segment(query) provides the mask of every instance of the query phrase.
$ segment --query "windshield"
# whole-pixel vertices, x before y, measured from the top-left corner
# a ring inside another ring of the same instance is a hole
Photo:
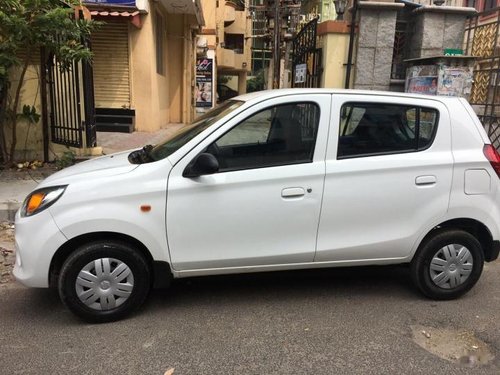
[[[182,127],[163,142],[157,145],[150,151],[148,156],[155,161],[163,159],[167,157],[176,151],[192,139],[210,126],[242,105],[245,102],[232,100],[224,103],[196,119],[194,123]]]

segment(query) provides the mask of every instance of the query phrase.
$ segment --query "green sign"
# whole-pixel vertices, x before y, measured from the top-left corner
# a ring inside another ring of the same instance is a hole
[[[464,54],[462,49],[444,49],[444,55],[447,56],[460,56]]]

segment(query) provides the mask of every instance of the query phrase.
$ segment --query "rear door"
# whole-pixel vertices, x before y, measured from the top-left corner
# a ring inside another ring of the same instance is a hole
[[[332,109],[332,127],[330,131],[326,161],[325,191],[319,228],[316,261],[355,261],[371,259],[396,259],[408,256],[422,230],[445,214],[448,207],[452,177],[453,159],[451,150],[450,121],[446,107],[438,101],[421,99],[376,96],[334,95]]]

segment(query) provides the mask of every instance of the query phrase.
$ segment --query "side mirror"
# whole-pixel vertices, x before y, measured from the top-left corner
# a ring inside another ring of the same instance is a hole
[[[192,178],[215,173],[219,170],[219,165],[218,161],[215,156],[209,153],[201,153],[186,167],[183,173],[183,177],[188,177]]]

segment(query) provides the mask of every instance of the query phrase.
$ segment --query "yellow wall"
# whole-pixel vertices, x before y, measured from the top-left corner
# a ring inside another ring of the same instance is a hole
[[[158,93],[156,72],[155,49],[153,21],[151,15],[142,15],[142,28],[138,29],[131,25],[129,26],[130,38],[131,64],[131,102],[132,106],[135,110],[135,118],[136,130],[141,131],[153,131],[159,124],[160,120],[154,98],[158,98]]]
[[[321,87],[330,88],[344,88],[345,82],[346,66],[344,65],[347,61],[347,56],[349,40],[349,34],[327,34],[322,36],[323,50],[323,65],[324,69],[322,78]]]
[[[201,4],[206,23],[202,30],[206,30],[215,31],[216,35],[201,35],[207,39],[207,45],[216,47],[216,61],[218,74],[238,74],[243,71],[248,72],[251,70],[251,20],[248,16],[248,8],[243,11],[235,11],[233,6],[225,4],[224,0],[219,0],[219,8],[215,7],[216,3],[214,0],[202,0]],[[224,49],[221,45],[224,41],[224,33],[244,34],[244,54],[235,54],[234,52]],[[235,19],[232,23],[225,27],[224,23],[225,19]],[[215,43],[218,36],[219,44]],[[246,67],[243,67],[243,62],[246,62]]]
[[[192,78],[195,67],[194,52],[194,43],[190,34],[190,24],[195,21],[188,16],[176,14],[168,14],[158,5],[151,9],[150,15],[143,15],[143,26],[139,30],[130,24],[131,50],[132,107],[136,112],[136,131],[154,131],[171,123],[190,122],[192,118],[191,108],[192,94]],[[164,19],[165,30],[164,41],[164,74],[158,74],[156,67],[156,41],[155,28],[156,12],[160,12]]]
[[[349,29],[346,21],[326,21],[318,25],[318,33],[320,37],[320,42],[322,50],[322,60],[323,72],[321,82],[321,87],[328,88],[345,88],[346,65],[348,53],[349,39]]]
[[[183,51],[183,17],[178,15],[169,15],[168,20],[167,28],[169,52],[168,55],[168,64],[169,86],[170,95],[169,100],[169,105],[171,109],[170,114],[170,122],[178,123],[182,121],[182,97],[184,89],[183,84],[183,77],[182,72],[184,56]]]
[[[26,120],[18,120],[17,127],[17,137],[15,157],[15,161],[23,161],[36,159],[43,160],[43,147],[42,118],[38,123],[30,125]],[[41,114],[41,103],[40,84],[38,80],[40,68],[39,64],[29,66],[25,76],[24,83],[21,90],[21,95],[17,112],[22,112],[23,105],[35,106],[37,113]],[[13,70],[10,96],[13,98],[18,85],[19,76],[21,68]],[[6,128],[7,147],[10,152],[11,137],[12,133],[10,128]],[[36,58],[39,59],[38,53]]]

